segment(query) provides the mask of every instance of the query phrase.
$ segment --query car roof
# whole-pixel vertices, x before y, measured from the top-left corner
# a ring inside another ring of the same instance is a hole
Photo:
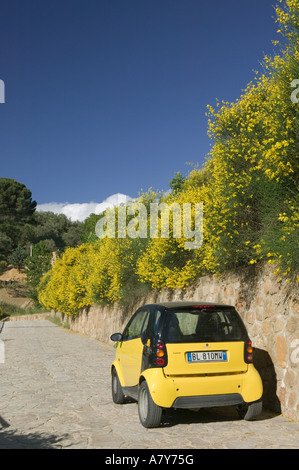
[[[189,307],[202,305],[203,306],[227,307],[234,307],[231,305],[223,304],[210,302],[194,300],[195,301],[182,301],[166,302],[162,302],[151,304],[144,305],[143,307],[164,307],[168,309]]]

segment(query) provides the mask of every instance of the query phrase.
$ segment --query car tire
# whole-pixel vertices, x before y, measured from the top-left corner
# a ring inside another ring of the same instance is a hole
[[[262,400],[258,400],[258,401],[241,405],[237,408],[238,413],[241,418],[246,420],[247,421],[251,421],[255,419],[261,414],[263,405],[262,404]]]
[[[140,386],[139,390],[138,401],[138,408],[139,418],[142,425],[146,428],[154,428],[159,426],[161,420],[162,412],[162,408],[155,404],[152,398],[146,381],[143,381]]]
[[[112,397],[114,403],[119,404],[123,404],[125,400],[125,396],[122,389],[118,376],[118,375],[115,368],[113,368],[111,381]]]

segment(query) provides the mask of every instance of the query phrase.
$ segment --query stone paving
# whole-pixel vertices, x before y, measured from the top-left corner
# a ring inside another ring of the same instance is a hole
[[[265,410],[259,419],[253,422],[241,421],[233,407],[194,411],[183,410],[165,412],[161,427],[149,430],[142,427],[139,422],[137,404],[133,401],[124,405],[114,405],[111,399],[110,384],[110,365],[113,360],[115,352],[113,348],[95,340],[59,327],[46,320],[31,321],[5,322],[0,335],[0,340],[5,344],[5,362],[0,364],[0,449],[17,448],[104,449],[273,449],[299,448],[299,423],[295,423]]]

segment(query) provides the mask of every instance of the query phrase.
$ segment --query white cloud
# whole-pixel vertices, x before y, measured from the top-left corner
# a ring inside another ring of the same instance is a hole
[[[71,204],[67,203],[60,203],[54,202],[37,205],[37,210],[42,212],[49,211],[53,212],[57,214],[65,214],[70,220],[75,221],[83,221],[92,213],[99,214],[105,210],[109,207],[111,208],[118,205],[122,203],[126,203],[132,200],[132,198],[121,193],[117,193],[110,196],[106,199],[99,203],[95,202],[83,203],[75,203]]]

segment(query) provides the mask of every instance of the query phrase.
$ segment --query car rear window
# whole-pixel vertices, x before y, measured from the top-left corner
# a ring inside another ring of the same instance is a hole
[[[166,327],[166,341],[169,343],[209,342],[228,341],[245,341],[248,337],[246,329],[241,319],[235,309],[229,308],[209,308],[205,309],[179,310],[168,311]]]

